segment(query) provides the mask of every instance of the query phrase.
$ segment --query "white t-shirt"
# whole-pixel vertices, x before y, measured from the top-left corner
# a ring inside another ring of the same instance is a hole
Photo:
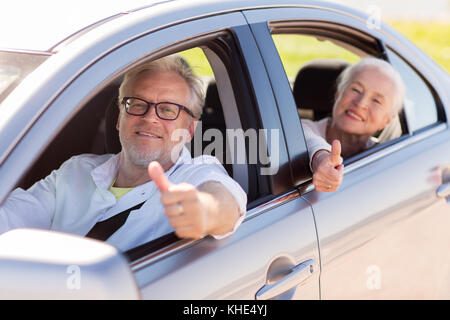
[[[106,241],[121,250],[125,251],[152,240],[173,231],[165,214],[160,199],[160,194],[153,181],[144,184],[136,187],[118,200],[108,189],[117,174],[119,167],[120,154],[114,155],[110,154],[100,155],[86,154],[75,156],[64,162],[58,170],[54,170],[49,176],[37,182],[27,190],[19,188],[13,191],[0,209],[0,233],[17,228],[35,228],[55,230],[85,236],[96,223],[109,218],[146,200],[141,208],[130,213],[124,225],[119,229]],[[240,224],[245,217],[247,199],[246,195],[238,183],[228,176],[227,172],[216,158],[209,156],[202,156],[192,159],[188,150],[184,148],[176,164],[165,173],[174,185],[185,181],[197,187],[207,181],[218,181],[229,190],[239,204],[240,216],[232,232],[214,238],[222,238],[232,233]]]

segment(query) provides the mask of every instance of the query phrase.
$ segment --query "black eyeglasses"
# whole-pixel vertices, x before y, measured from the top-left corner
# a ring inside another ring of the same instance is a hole
[[[156,115],[161,119],[166,120],[173,120],[177,119],[181,111],[181,110],[185,110],[189,115],[195,118],[194,114],[186,107],[175,103],[167,102],[161,102],[157,103],[149,102],[139,98],[131,97],[124,97],[122,100],[122,104],[123,104],[127,113],[131,115],[138,116],[143,116],[150,110],[150,106],[153,105],[155,106]]]

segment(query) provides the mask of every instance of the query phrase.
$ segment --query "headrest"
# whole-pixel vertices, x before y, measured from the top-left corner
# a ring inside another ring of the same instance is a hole
[[[106,109],[105,114],[105,144],[106,152],[116,154],[121,151],[121,147],[118,130],[117,131],[116,126],[118,119],[119,113],[119,109],[117,103],[117,93],[113,94],[109,104]]]
[[[209,127],[213,127],[218,125],[221,127],[225,127],[225,122],[221,103],[218,92],[217,85],[215,81],[211,81],[208,85],[206,92],[204,105],[201,120],[208,122],[206,123]]]
[[[336,85],[336,81],[341,72],[350,64],[342,60],[334,59],[315,59],[305,64],[299,71],[295,80],[293,89],[293,93],[297,107],[301,109],[309,109],[314,111],[314,120],[318,120],[330,114],[335,100]]]

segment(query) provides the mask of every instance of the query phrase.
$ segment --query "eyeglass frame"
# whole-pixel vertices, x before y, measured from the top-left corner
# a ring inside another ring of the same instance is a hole
[[[179,116],[182,110],[186,111],[191,117],[196,118],[196,117],[191,110],[184,106],[183,105],[172,102],[168,102],[164,101],[156,103],[147,101],[141,98],[131,96],[127,96],[122,98],[121,102],[124,107],[127,114],[135,116],[145,116],[149,111],[151,106],[154,105],[155,109],[155,113],[159,119],[170,121],[176,120]],[[166,119],[162,117],[158,114],[158,110],[157,106],[160,104],[165,104],[163,103],[174,105],[178,107],[178,113],[176,117],[172,119]],[[129,99],[136,99],[146,103],[147,107],[146,111],[142,114],[137,115],[129,112],[127,107],[126,100],[128,100]]]

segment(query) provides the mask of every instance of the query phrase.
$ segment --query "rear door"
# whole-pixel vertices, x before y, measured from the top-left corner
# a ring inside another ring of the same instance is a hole
[[[282,121],[285,126],[286,140],[295,145],[302,129],[298,119],[297,109],[280,59],[271,37],[271,32],[295,34],[299,33],[316,36],[322,41],[330,39],[346,48],[353,47],[366,43],[376,45],[370,50],[362,46],[353,52],[388,58],[404,79],[408,92],[404,111],[406,124],[402,136],[346,161],[343,182],[339,190],[333,193],[320,193],[305,184],[298,184],[303,196],[312,206],[317,226],[321,259],[321,298],[326,299],[399,299],[450,298],[450,234],[447,229],[450,224],[450,209],[445,197],[449,192],[443,192],[441,197],[436,194],[447,186],[450,157],[450,132],[445,114],[450,109],[448,91],[445,87],[449,77],[411,47],[399,46],[397,40],[387,36],[385,30],[376,29],[367,24],[368,17],[343,12],[340,7],[333,10],[301,6],[297,7],[249,11],[245,13],[262,53],[265,64],[270,67],[270,77],[273,87],[278,86],[276,93]],[[299,155],[289,148],[291,161]],[[309,52],[307,46],[297,48],[299,52]],[[407,64],[407,60],[414,61],[415,68]]]

